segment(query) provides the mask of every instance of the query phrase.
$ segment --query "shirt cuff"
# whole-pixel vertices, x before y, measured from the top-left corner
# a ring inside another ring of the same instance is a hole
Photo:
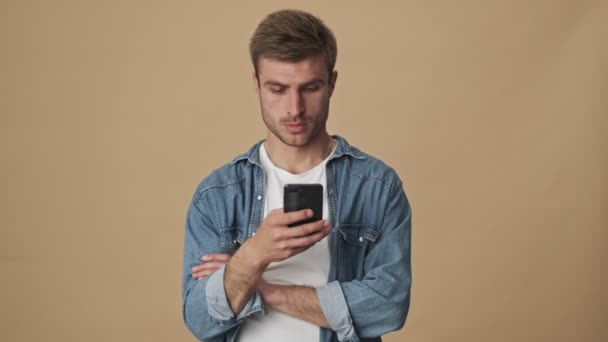
[[[336,332],[339,341],[358,341],[358,337],[357,337],[342,289],[338,281],[334,281],[323,286],[317,287],[316,290],[322,310],[332,330]]]
[[[263,301],[258,291],[256,289],[253,294],[239,314],[235,316],[228,302],[224,286],[224,279],[225,265],[210,275],[207,281],[205,294],[207,302],[208,311],[212,320],[217,324],[224,326],[240,324],[243,320],[253,314],[264,311]]]

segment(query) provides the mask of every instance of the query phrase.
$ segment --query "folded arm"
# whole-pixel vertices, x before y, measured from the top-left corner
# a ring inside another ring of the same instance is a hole
[[[391,194],[384,221],[382,232],[367,254],[364,267],[365,274],[363,278],[345,282],[335,281],[320,287],[292,286],[269,284],[257,277],[256,282],[257,290],[246,304],[246,308],[241,313],[250,311],[256,308],[255,302],[261,307],[263,302],[257,298],[252,304],[251,299],[257,295],[263,298],[264,304],[280,312],[335,331],[340,341],[356,341],[360,338],[381,336],[391,331],[398,330],[404,325],[410,305],[411,271],[411,208],[400,185]],[[219,280],[224,278],[224,266],[211,276],[217,278],[213,283],[221,284]],[[228,300],[224,295],[224,301],[228,306]]]
[[[357,341],[361,338],[376,337],[402,328],[405,322],[410,304],[411,274],[411,210],[404,192],[400,186],[391,193],[381,233],[367,254],[364,267],[365,277],[345,282],[335,281],[323,286],[315,288],[300,286],[268,285],[258,287],[265,304],[281,312],[310,322],[322,327],[331,329],[336,332],[340,341]]]
[[[230,254],[234,251],[230,247],[222,246],[218,230],[214,226],[209,217],[198,201],[193,200],[188,210],[185,228],[185,234],[183,268],[182,280],[183,316],[184,322],[193,335],[200,340],[211,341],[224,341],[226,337],[237,332],[237,327],[249,316],[264,310],[262,299],[257,291],[253,292],[236,316],[232,310],[227,300],[223,284],[224,267],[207,277],[196,277],[194,268],[199,265],[203,256],[214,253]]]
[[[292,286],[269,284],[262,280],[258,284],[258,289],[262,296],[265,305],[290,316],[302,319],[324,328],[331,328],[323,312],[315,289],[311,287],[301,286]]]
[[[193,200],[188,212],[186,224],[182,286],[184,321],[192,333],[201,340],[223,340],[228,334],[237,334],[237,327],[248,317],[264,310],[262,299],[256,287],[265,269],[270,262],[283,260],[304,251],[329,234],[330,230],[329,224],[326,220],[318,221],[291,228],[287,225],[312,216],[312,211],[308,210],[286,213],[281,210],[273,210],[259,226],[255,236],[248,240],[229,258],[223,258],[229,261],[217,269],[222,260],[217,260],[218,255],[231,253],[230,248],[221,246],[219,234],[199,202]],[[214,255],[215,265],[199,265],[203,255]]]

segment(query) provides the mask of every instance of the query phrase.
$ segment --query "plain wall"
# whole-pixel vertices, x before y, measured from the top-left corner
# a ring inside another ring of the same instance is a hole
[[[401,176],[413,208],[413,287],[411,309],[405,328],[387,336],[386,341],[552,341],[608,341],[608,1],[223,1],[5,1],[0,1],[0,148],[2,160],[0,183],[0,341],[195,341],[182,323],[180,283],[185,212],[196,186],[207,174],[266,136],[251,81],[247,42],[258,22],[268,13],[285,7],[309,10],[322,18],[334,31],[338,41],[338,82],[330,110],[329,130],[394,167]]]

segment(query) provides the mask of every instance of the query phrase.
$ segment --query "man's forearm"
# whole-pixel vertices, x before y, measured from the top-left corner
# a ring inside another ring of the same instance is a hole
[[[224,287],[228,302],[235,316],[237,316],[245,306],[247,302],[251,297],[256,288],[258,282],[266,267],[263,265],[255,262],[254,258],[248,255],[244,244],[232,257],[226,266],[224,277]]]
[[[315,288],[303,286],[293,286],[269,284],[261,281],[258,288],[260,291],[265,304],[278,311],[290,316],[298,318],[307,321],[324,328],[331,328],[322,310]]]
[[[290,224],[312,217],[312,210],[306,209],[293,212],[284,213],[282,209],[275,209],[270,212],[256,231],[256,235],[247,240],[236,252],[226,266],[224,274],[224,289],[228,303],[235,316],[239,314],[252,296],[263,273],[271,262],[282,261],[307,249],[322,239],[330,233],[330,226],[328,220],[321,220],[290,228]]]

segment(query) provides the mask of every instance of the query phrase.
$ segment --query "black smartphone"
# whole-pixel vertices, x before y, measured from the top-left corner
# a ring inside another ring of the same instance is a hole
[[[313,216],[307,219],[290,224],[289,227],[297,226],[302,224],[321,220],[323,216],[323,186],[320,184],[286,184],[284,187],[284,212],[290,212],[305,209],[313,209]]]

